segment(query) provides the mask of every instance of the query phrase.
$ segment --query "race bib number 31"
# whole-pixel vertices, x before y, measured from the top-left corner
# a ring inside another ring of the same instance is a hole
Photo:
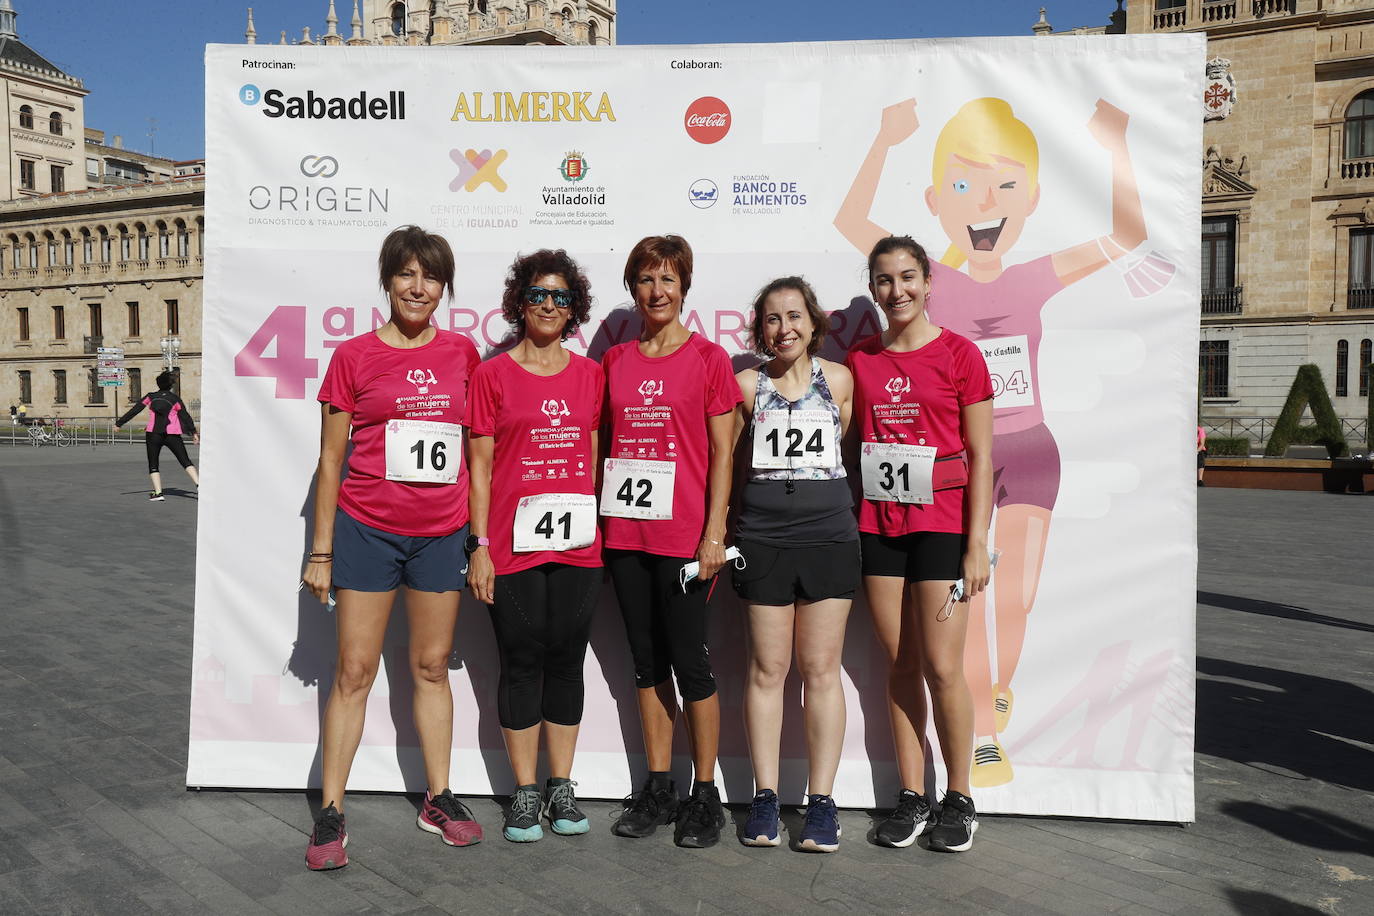
[[[596,537],[596,498],[586,494],[541,494],[521,498],[517,505],[513,529],[513,552],[565,551],[593,545]]]
[[[754,417],[753,440],[753,464],[756,469],[833,468],[839,465],[834,433],[834,423],[829,412],[824,410],[769,410],[758,412]]]
[[[385,438],[386,479],[395,481],[452,484],[457,482],[461,467],[462,453],[461,425],[429,421],[401,420],[387,421]]]
[[[607,459],[604,464],[603,482],[600,509],[602,515],[636,519],[665,520],[672,518],[673,498],[676,468],[674,462],[654,460]]]
[[[864,498],[869,500],[928,505],[934,503],[932,479],[936,447],[864,442],[861,451],[861,468]]]
[[[1034,406],[1035,399],[1027,335],[981,340],[976,343],[983,353],[991,378],[993,389],[995,409],[1027,407]]]

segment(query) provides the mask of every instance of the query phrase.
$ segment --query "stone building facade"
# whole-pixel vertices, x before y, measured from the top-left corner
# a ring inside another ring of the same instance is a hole
[[[17,34],[17,13],[10,0],[0,0],[0,84],[9,115],[3,137],[3,162],[0,166],[0,198],[9,199],[66,191],[80,191],[86,187],[83,160],[84,97],[88,94],[80,80],[66,73],[26,45]]]
[[[1277,417],[1300,364],[1318,364],[1352,448],[1366,441],[1372,340],[1374,336],[1374,0],[1131,0],[1127,8],[1127,32],[1138,33],[1206,32],[1209,62],[1203,80],[1204,156],[1202,247],[1202,320],[1200,362],[1204,414],[1219,430],[1231,425],[1258,438],[1257,419]]]
[[[311,36],[310,27],[303,27],[297,44],[346,45],[465,45],[500,44],[607,45],[615,43],[616,0],[354,0],[346,36],[341,29],[334,0],[329,0],[324,31]],[[250,7],[245,40],[251,44],[257,41],[257,30]],[[287,44],[287,32],[281,31],[279,43]]]

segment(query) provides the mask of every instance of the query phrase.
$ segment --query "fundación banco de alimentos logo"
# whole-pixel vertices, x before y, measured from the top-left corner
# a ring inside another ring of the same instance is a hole
[[[689,202],[698,209],[707,209],[713,207],[719,199],[718,185],[710,179],[703,178],[695,180],[689,187]]]
[[[462,190],[469,192],[474,191],[483,184],[489,184],[499,192],[505,192],[508,186],[498,173],[498,169],[507,160],[507,150],[497,150],[494,154],[489,148],[481,151],[451,149],[449,155],[458,168],[458,172],[449,185],[449,190],[455,192]]]

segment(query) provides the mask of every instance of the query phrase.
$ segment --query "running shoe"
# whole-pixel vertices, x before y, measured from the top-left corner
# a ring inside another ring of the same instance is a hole
[[[808,804],[799,846],[802,850],[815,852],[830,853],[838,850],[841,832],[836,805],[831,796],[816,794],[808,795]]]
[[[544,800],[543,813],[549,820],[554,833],[561,835],[577,835],[587,833],[590,825],[587,817],[578,806],[573,790],[576,783],[570,780],[566,780],[556,783],[552,779],[546,782]]]
[[[673,781],[669,780],[666,788],[655,789],[651,776],[640,791],[624,799],[624,810],[614,826],[613,832],[620,836],[634,838],[646,837],[654,833],[658,826],[670,823],[677,817],[680,804]]]
[[[149,497],[149,501],[166,501],[162,491],[150,491]]]
[[[349,863],[346,849],[348,838],[345,827],[345,817],[331,804],[319,812],[315,819],[314,826],[307,849],[306,859],[307,867],[311,870],[330,870],[344,867]]]
[[[714,785],[704,786],[698,784],[683,807],[678,819],[676,841],[678,846],[690,848],[709,848],[717,843],[726,820],[718,789]]]
[[[971,798],[958,792],[951,790],[946,792],[940,808],[937,823],[931,832],[929,841],[931,850],[950,852],[962,852],[971,848],[974,833],[979,828],[974,804]]]
[[[439,835],[448,846],[469,846],[480,842],[483,838],[483,830],[470,811],[447,788],[437,796],[432,796],[427,792],[425,801],[417,817],[417,825],[422,830]]]
[[[775,847],[780,844],[779,827],[779,801],[775,792],[769,788],[757,791],[751,804],[741,841],[745,846],[764,847]]]
[[[1014,703],[1014,696],[1010,688],[1004,688],[1000,685],[993,685],[994,701],[995,729],[998,734],[1005,732],[1009,724]]]
[[[505,817],[503,835],[509,841],[520,843],[534,842],[542,839],[543,831],[540,822],[540,795],[536,785],[530,784],[517,787]]]
[[[984,788],[1007,784],[1013,780],[1013,770],[1005,751],[995,739],[984,739],[976,745],[973,754],[970,780],[973,787]]]
[[[925,796],[904,788],[899,794],[897,808],[879,824],[875,831],[875,839],[879,844],[896,848],[904,848],[910,846],[930,825],[932,814],[930,806]]]

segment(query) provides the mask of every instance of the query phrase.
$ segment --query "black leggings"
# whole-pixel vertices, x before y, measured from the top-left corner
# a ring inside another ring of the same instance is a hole
[[[560,725],[579,725],[584,703],[583,665],[592,621],[603,575],[602,567],[587,568],[548,562],[537,567],[495,577],[494,603],[489,606],[499,652],[501,667],[498,689],[498,714],[502,727],[516,731],[538,725],[541,720]]]
[[[192,463],[187,452],[181,435],[150,432],[145,432],[145,443],[147,454],[149,473],[159,473],[159,460],[161,448],[165,445],[172,453],[183,468],[190,467]]]
[[[708,629],[706,607],[710,583],[694,578],[689,582],[685,594],[680,584],[679,572],[690,559],[659,556],[639,551],[606,550],[607,562],[615,588],[633,658],[637,686],[642,689],[656,687],[675,673],[679,692],[685,702],[705,700],[717,693],[707,645]]]

